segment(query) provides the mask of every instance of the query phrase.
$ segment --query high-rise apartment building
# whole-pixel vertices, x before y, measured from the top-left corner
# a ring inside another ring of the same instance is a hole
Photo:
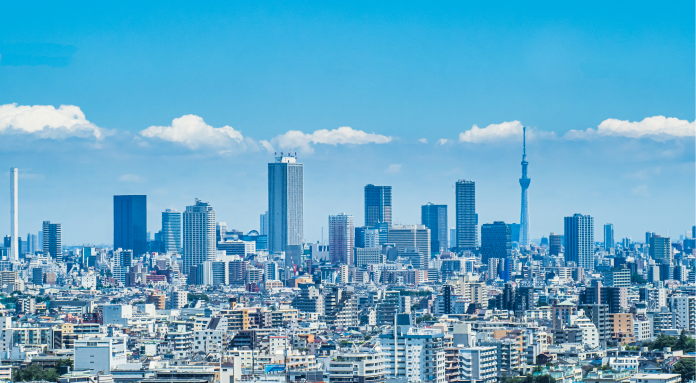
[[[181,252],[181,213],[174,209],[167,209],[162,214],[162,224],[161,239],[163,243],[164,252],[168,254],[177,253]]]
[[[133,250],[134,256],[139,257],[148,252],[147,223],[147,199],[145,195],[115,195],[113,200],[114,204],[114,209],[113,213],[114,221],[114,248]]]
[[[391,227],[392,221],[392,186],[377,186],[369,184],[364,187],[365,221],[365,226],[372,227],[379,223],[386,223]]]
[[[477,224],[478,226],[475,204],[475,182],[471,181],[459,180],[456,184],[455,192],[456,194],[456,218],[457,248],[460,250],[474,250],[477,245]]]
[[[425,225],[431,232],[431,251],[434,253],[439,253],[448,248],[448,244],[447,239],[448,235],[447,230],[448,230],[447,205],[436,205],[431,203],[421,206],[421,224]]]
[[[553,234],[555,233],[550,233],[549,238],[549,253],[552,255],[558,255],[562,253],[563,253],[563,239],[561,235]]]
[[[288,245],[302,245],[303,237],[303,164],[297,163],[296,156],[285,156],[275,157],[275,162],[268,164],[268,211],[269,215],[268,222],[268,242],[269,252],[285,252]]]
[[[492,224],[484,224],[481,228],[481,246],[482,262],[486,262],[491,258],[506,258],[510,256],[512,248],[511,239],[511,227],[504,222],[497,221]]]
[[[566,262],[572,261],[578,266],[586,270],[594,270],[594,232],[593,217],[588,215],[576,214],[571,217],[565,217],[564,224],[564,235],[566,243],[564,256]]]
[[[184,250],[183,259],[183,273],[188,274],[191,266],[197,266],[207,261],[214,261],[216,254],[216,220],[214,208],[208,204],[196,199],[195,205],[187,206],[186,210],[183,214],[183,227],[184,235],[183,246]]]
[[[444,335],[440,330],[420,328],[416,328],[412,322],[411,314],[397,314],[393,323],[393,331],[382,333],[379,337],[385,356],[385,370],[387,378],[395,381],[414,382],[446,383],[445,368]]]
[[[649,238],[649,246],[650,244],[649,253],[650,257],[656,261],[663,262],[672,260],[671,251],[671,242],[670,237],[664,237],[654,234]]]
[[[407,248],[411,249],[416,248],[419,253],[429,259],[431,252],[430,246],[431,242],[431,233],[429,229],[423,225],[394,225],[389,229],[388,236],[388,242],[394,244],[399,253],[405,252]]]
[[[354,232],[353,219],[353,215],[342,214],[329,216],[329,244],[330,260],[332,264],[338,264],[353,265]]]
[[[614,228],[613,224],[605,224],[604,227],[604,248],[606,251],[610,251],[610,249],[614,248],[615,244],[614,235]]]
[[[18,168],[14,167],[10,169],[11,193],[11,204],[10,208],[11,212],[11,239],[9,259],[15,262],[19,262],[19,239],[18,216]]]
[[[52,257],[58,261],[62,261],[62,231],[60,223],[52,223],[49,221],[43,221],[43,255]]]

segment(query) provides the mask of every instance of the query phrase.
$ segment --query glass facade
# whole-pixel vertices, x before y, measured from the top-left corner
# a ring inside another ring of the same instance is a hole
[[[447,205],[436,205],[429,203],[421,207],[421,223],[431,230],[431,249],[432,253],[440,253],[442,250],[447,249],[448,243]]]
[[[391,227],[392,221],[392,190],[391,186],[376,186],[371,184],[365,185],[365,226],[369,227],[373,227],[380,223],[386,223]]]
[[[303,237],[303,164],[296,163],[296,157],[283,156],[276,158],[276,162],[268,164],[268,196],[269,200],[268,235],[268,249],[271,253],[285,251],[288,245],[302,245]]]
[[[146,214],[147,200],[145,195],[118,195],[114,197],[114,249],[132,250],[137,258],[148,252],[147,229],[147,218]]]
[[[161,241],[163,242],[164,252],[167,253],[179,253],[181,250],[181,232],[182,228],[181,221],[182,217],[181,213],[176,210],[170,209],[166,209],[166,211],[162,213],[162,222]]]
[[[457,248],[460,250],[473,250],[476,248],[478,235],[477,231],[477,219],[475,205],[475,182],[471,181],[459,180],[456,184],[456,218]]]

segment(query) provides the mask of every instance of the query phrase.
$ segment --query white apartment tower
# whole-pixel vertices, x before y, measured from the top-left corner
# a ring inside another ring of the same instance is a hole
[[[445,368],[444,335],[440,330],[417,328],[412,325],[412,318],[410,314],[396,314],[393,332],[389,333],[383,333],[378,337],[385,356],[385,370],[386,376],[390,381],[407,382],[427,382],[446,383]]]
[[[209,204],[196,199],[195,205],[186,207],[186,211],[183,214],[184,243],[183,266],[184,268],[183,273],[188,274],[190,266],[200,266],[203,262],[210,261],[215,261],[216,253],[216,219],[215,212]]]

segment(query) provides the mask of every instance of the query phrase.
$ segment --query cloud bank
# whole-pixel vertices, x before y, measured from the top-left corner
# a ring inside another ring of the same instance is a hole
[[[480,143],[493,141],[497,141],[502,139],[522,137],[523,131],[523,127],[520,121],[515,120],[511,122],[504,122],[500,124],[491,124],[484,128],[479,128],[476,124],[469,130],[459,134],[459,142]]]
[[[602,136],[616,136],[634,138],[650,138],[659,141],[687,137],[691,137],[696,135],[696,123],[685,120],[681,120],[677,118],[667,118],[663,116],[656,116],[652,117],[648,117],[641,121],[630,122],[626,120],[611,119],[607,119],[600,123],[597,129],[588,128],[587,130],[572,130],[566,133],[564,138],[571,139],[590,139]]]
[[[51,105],[20,106],[15,103],[11,104],[0,105],[0,133],[7,134],[31,134],[41,138],[62,139],[70,137],[93,137],[100,140],[107,132],[86,119],[84,114],[79,107],[71,105],[62,105],[57,109]]]
[[[238,146],[244,150],[244,138],[240,132],[229,126],[215,128],[205,123],[201,117],[194,115],[185,115],[174,119],[171,126],[151,126],[139,133],[143,136],[150,138],[155,138],[171,142],[179,143],[193,150],[203,147],[233,147]]]
[[[330,130],[326,129],[318,130],[312,133],[304,133],[300,131],[291,130],[286,133],[273,138],[270,143],[262,140],[261,144],[268,149],[275,147],[283,149],[293,149],[297,148],[304,152],[313,152],[312,144],[327,144],[331,145],[346,144],[354,144],[358,145],[371,143],[380,144],[388,143],[392,141],[392,137],[373,133],[367,133],[361,130],[356,130],[349,127],[339,127],[341,128]]]

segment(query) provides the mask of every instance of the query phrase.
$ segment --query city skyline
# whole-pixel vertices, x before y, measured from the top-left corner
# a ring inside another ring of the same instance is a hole
[[[599,226],[593,229],[595,230],[594,235],[598,238],[604,238],[604,229]],[[85,243],[71,244],[67,246],[79,246],[83,244],[102,244],[113,245],[113,243],[103,242],[83,242]],[[148,221],[152,220],[150,215],[155,214],[160,215],[165,213],[168,208],[160,212],[152,212],[150,207],[148,204]],[[550,232],[542,232],[542,234],[532,238],[537,245],[541,237],[548,237]],[[451,212],[449,222],[451,228],[455,228],[456,222],[456,217],[452,217],[454,212]],[[477,231],[477,240],[480,244],[480,235],[479,230],[481,226],[487,223],[491,223],[494,221],[488,222],[483,222],[479,221]],[[674,236],[671,237],[678,239],[681,234],[688,238],[690,227],[688,227],[684,232],[684,234],[678,233]],[[635,242],[641,242],[641,237],[646,232],[641,232],[638,236],[630,238]],[[453,201],[449,204],[445,204],[448,210],[451,209],[455,209],[456,201]],[[412,222],[403,222],[403,224],[417,224],[423,218],[419,216],[417,220]],[[242,231],[247,232],[253,230],[259,231],[260,228],[256,227],[252,227]],[[619,237],[617,236],[615,240],[617,242],[623,240],[626,236]],[[476,214],[478,217],[478,206],[479,202],[477,199],[476,204]],[[667,232],[659,233],[663,236],[670,236],[668,231]],[[155,228],[146,230],[150,233],[156,232]],[[318,242],[319,236],[317,236],[317,240],[309,240],[308,243],[313,242]],[[389,195],[391,200],[391,186],[385,186],[390,189]],[[325,237],[325,243],[328,243],[328,237]],[[513,220],[509,223],[515,223]],[[325,230],[328,227],[323,226]],[[372,186],[373,185],[368,185],[365,187]],[[423,215],[421,211],[419,215]],[[567,213],[571,215],[575,213]],[[563,231],[558,229],[555,231]],[[111,198],[116,198],[116,195]],[[397,223],[402,225],[402,222]],[[16,170],[17,172],[17,168],[12,168]],[[647,230],[648,233],[651,230]]]

